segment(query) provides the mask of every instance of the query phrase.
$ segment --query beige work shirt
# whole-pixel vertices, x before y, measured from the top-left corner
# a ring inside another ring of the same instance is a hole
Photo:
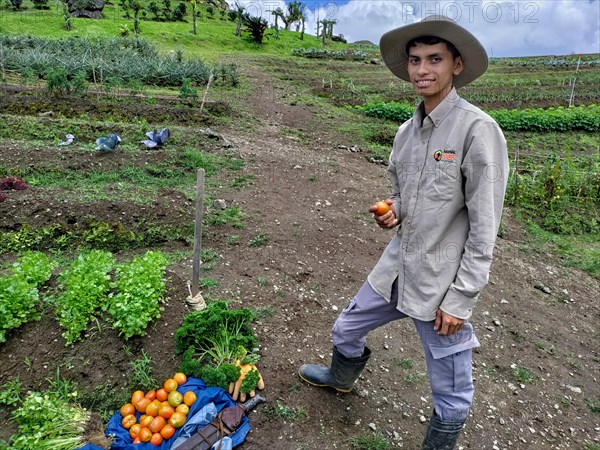
[[[456,318],[469,319],[481,290],[487,284],[493,251],[499,226],[509,171],[506,141],[500,128],[490,116],[458,96],[454,88],[445,99],[429,115],[425,116],[423,104],[418,107],[412,118],[400,126],[395,138],[388,169],[393,191],[394,209],[400,225],[368,278],[372,288],[390,302],[392,283],[398,278],[398,310],[414,318],[425,321],[435,320],[437,307]]]

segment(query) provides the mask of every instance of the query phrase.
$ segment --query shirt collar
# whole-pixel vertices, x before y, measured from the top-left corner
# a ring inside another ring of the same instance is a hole
[[[442,101],[429,115],[425,116],[423,101],[420,103],[415,112],[414,117],[419,125],[423,123],[424,120],[427,116],[432,121],[435,127],[439,127],[439,126],[452,110],[460,99],[456,91],[456,88],[453,87],[446,97]]]

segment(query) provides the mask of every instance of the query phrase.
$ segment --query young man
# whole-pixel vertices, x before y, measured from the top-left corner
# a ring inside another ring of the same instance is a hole
[[[391,321],[411,317],[423,345],[433,400],[433,411],[422,449],[452,450],[469,413],[474,391],[471,364],[472,349],[479,346],[469,320],[481,289],[487,284],[493,249],[500,221],[508,174],[508,160],[505,137],[492,118],[457,95],[456,90],[479,77],[487,70],[488,60],[485,50],[473,35],[447,17],[431,15],[422,21],[390,31],[381,37],[380,50],[386,65],[399,78],[411,82],[422,100],[413,117],[398,129],[390,156],[388,170],[393,190],[389,203],[392,208],[385,215],[373,217],[381,228],[397,228],[396,232],[363,286],[335,322],[332,333],[333,351],[331,367],[307,363],[299,369],[300,377],[312,385],[332,387],[342,392],[350,391],[371,355],[365,341],[368,332]]]

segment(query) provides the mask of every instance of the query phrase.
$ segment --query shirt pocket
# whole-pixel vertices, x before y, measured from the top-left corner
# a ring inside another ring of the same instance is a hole
[[[424,196],[429,200],[446,202],[457,198],[457,196],[462,196],[462,179],[460,166],[456,163],[438,162],[424,173],[425,180],[424,187]]]

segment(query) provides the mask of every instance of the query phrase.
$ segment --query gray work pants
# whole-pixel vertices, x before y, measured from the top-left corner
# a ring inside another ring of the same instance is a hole
[[[472,348],[478,347],[479,343],[474,334],[472,325],[467,320],[458,332],[450,336],[441,336],[433,329],[434,321],[428,322],[412,319],[423,346],[435,411],[442,420],[466,420],[473,400],[474,389],[472,377]],[[368,332],[395,320],[409,317],[396,309],[397,302],[393,300],[388,303],[385,299],[375,292],[367,280],[351,302],[341,313],[333,326],[332,335],[332,344],[347,358],[362,356]],[[395,285],[392,290],[392,300],[397,298]]]

